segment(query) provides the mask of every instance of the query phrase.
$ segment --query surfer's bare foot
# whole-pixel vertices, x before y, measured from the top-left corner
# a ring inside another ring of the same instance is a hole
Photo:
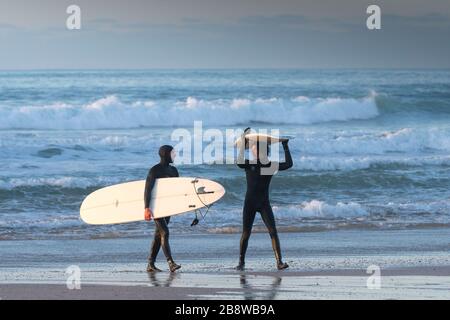
[[[239,263],[239,265],[234,268],[238,271],[244,271],[245,269],[245,263]]]
[[[174,272],[182,267],[181,266],[181,265],[176,264],[174,261],[169,261],[169,266],[170,272]]]
[[[160,272],[162,271],[153,264],[154,263],[149,263],[147,267],[147,272],[151,273],[156,272]]]
[[[287,263],[279,262],[277,264],[277,269],[279,270],[283,270],[289,268],[289,265]]]

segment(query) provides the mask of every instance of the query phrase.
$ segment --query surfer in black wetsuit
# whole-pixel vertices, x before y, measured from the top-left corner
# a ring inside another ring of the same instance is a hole
[[[250,128],[247,128],[243,134],[240,146],[238,160],[238,166],[246,171],[247,188],[243,211],[243,230],[240,243],[240,256],[239,265],[235,268],[238,270],[244,270],[245,266],[245,256],[256,212],[260,212],[262,218],[269,232],[272,242],[272,246],[274,251],[278,269],[281,270],[288,268],[288,264],[284,263],[282,260],[280,245],[273,212],[269,199],[269,188],[272,177],[278,171],[286,170],[292,167],[293,163],[288,144],[288,140],[282,141],[285,157],[285,162],[278,163],[269,161],[268,156],[269,147],[267,141],[259,141],[250,145],[250,148],[256,161],[250,161],[245,158],[245,135]]]
[[[149,172],[146,181],[144,198],[145,204],[145,220],[150,221],[153,215],[150,208],[150,203],[152,190],[155,184],[156,179],[172,177],[179,177],[178,171],[175,167],[170,165],[172,163],[175,156],[175,152],[172,146],[165,145],[159,148],[160,163],[152,167]],[[150,252],[149,261],[147,269],[147,272],[153,272],[162,271],[155,266],[156,258],[161,246],[168,262],[170,271],[173,272],[181,267],[175,263],[172,257],[169,242],[169,232],[168,225],[170,221],[170,217],[154,219],[155,225],[155,233]]]

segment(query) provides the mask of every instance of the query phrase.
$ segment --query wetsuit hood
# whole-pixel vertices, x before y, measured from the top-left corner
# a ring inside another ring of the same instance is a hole
[[[159,151],[159,155],[161,159],[161,164],[168,165],[173,162],[172,158],[171,157],[171,153],[173,149],[173,147],[169,145],[164,145],[160,147]]]

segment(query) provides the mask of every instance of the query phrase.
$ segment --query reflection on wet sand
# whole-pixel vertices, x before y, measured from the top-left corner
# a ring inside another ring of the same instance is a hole
[[[200,295],[190,295],[194,298],[217,299],[234,299],[255,300],[259,299],[270,300],[276,299],[277,295],[282,283],[282,276],[276,275],[258,275],[242,273],[238,274],[224,274],[218,275],[186,273],[164,273],[159,272],[155,273],[148,273],[149,286],[154,287],[171,287],[178,288],[187,287],[206,288],[214,290],[214,294]]]
[[[170,272],[169,275],[158,272],[149,272],[147,274],[151,284],[154,287],[171,287],[171,285],[173,281],[178,275],[179,274]]]
[[[255,287],[248,283],[247,274],[240,274],[240,283],[243,290],[244,288],[244,300],[254,300],[260,298],[264,300],[274,300],[277,295],[278,289],[280,286],[282,281],[282,277],[278,276],[272,276],[273,279],[270,288],[261,290],[261,288]]]

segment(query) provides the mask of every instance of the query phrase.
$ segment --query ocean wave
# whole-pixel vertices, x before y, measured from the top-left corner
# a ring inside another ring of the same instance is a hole
[[[319,200],[314,199],[310,201],[304,201],[297,205],[279,206],[281,207],[274,206],[273,208],[280,216],[292,218],[345,218],[356,219],[360,218],[365,219],[370,216],[375,217],[389,215],[390,218],[397,217],[406,217],[413,218],[421,215],[428,214],[435,215],[437,219],[443,218],[446,221],[440,221],[448,223],[450,214],[450,199],[444,199],[436,201],[420,201],[404,203],[388,202],[384,204],[362,204],[354,202],[339,202],[332,204]]]
[[[357,160],[342,160],[354,163],[344,163],[337,166],[355,166],[368,167],[368,162],[373,162],[377,156],[405,156],[406,158],[450,154],[450,126],[422,127],[401,127],[386,129],[382,128],[352,129],[344,129],[336,130],[324,128],[293,129],[288,127],[281,132],[295,135],[295,139],[290,141],[291,151],[294,156],[318,157],[318,160],[332,158],[349,157]],[[107,152],[124,151],[125,154],[134,154],[155,150],[167,141],[165,137],[170,136],[170,128],[161,135],[161,129],[138,130],[123,132],[98,131],[79,134],[75,132],[69,132],[61,135],[57,134],[41,133],[35,137],[29,138],[19,138],[9,131],[0,134],[0,148],[3,155],[31,155],[43,158],[69,158],[76,154],[79,158],[90,157],[95,153],[95,157],[102,157],[104,151],[106,159],[111,156]],[[207,146],[206,140],[203,147]],[[224,137],[226,132],[222,130]]]
[[[377,107],[381,114],[400,114],[406,117],[419,114],[439,116],[443,116],[447,117],[450,115],[449,94],[448,87],[441,92],[424,90],[423,92],[415,92],[416,94],[407,95],[401,94],[396,96],[394,95],[390,96],[386,94],[375,94]]]
[[[450,216],[450,199],[440,199],[442,200],[424,202],[424,201],[411,202],[407,203],[400,203],[390,202],[386,204],[386,207],[390,208],[391,211],[395,213],[418,214],[436,214],[442,216],[440,217],[446,216]],[[444,222],[448,222],[447,220]]]
[[[382,168],[387,169],[395,167],[404,167],[435,166],[450,166],[450,155],[435,155],[433,156],[359,156],[337,157],[333,156],[329,157],[315,156],[302,156],[297,159],[294,159],[294,168],[297,170],[302,170],[318,172],[323,171],[351,171],[375,168]]]
[[[310,131],[298,136],[291,143],[293,150],[297,149],[304,153],[311,155],[335,154],[356,155],[379,155],[397,153],[427,153],[435,151],[450,151],[450,127],[418,128],[404,127],[399,129],[387,130],[374,130],[369,129],[362,131],[357,130],[347,131],[343,130],[334,132],[333,131],[325,132]]]
[[[298,205],[282,207],[273,206],[273,210],[281,215],[285,218],[288,216],[292,218],[309,218],[313,217],[318,218],[346,218],[363,217],[369,215],[369,211],[360,204],[353,202],[343,203],[345,202],[338,202],[335,204],[329,204],[323,201],[317,200],[313,200],[309,201],[305,201]]]
[[[391,171],[386,172],[383,170],[394,170],[428,166],[440,167],[444,170],[450,166],[450,155],[434,156],[404,156],[342,157],[294,156],[294,165],[289,174],[279,173],[273,183],[280,183],[295,189],[308,187],[312,185],[322,188],[343,186],[349,183],[360,186],[395,185],[401,186],[405,185],[410,186],[416,184],[414,176],[404,175],[392,175]],[[58,173],[53,176],[39,176],[37,170],[44,172],[46,168],[41,169],[36,166],[28,166],[33,171],[32,176],[8,177],[0,177],[0,190],[11,190],[23,188],[35,188],[50,187],[66,189],[87,189],[98,188],[134,180],[144,179],[147,169],[141,169],[125,172],[119,171],[115,172],[107,172],[108,175],[99,175],[93,172],[91,176],[71,176],[64,173],[64,168],[60,168]],[[195,166],[177,166],[182,176],[199,176],[216,180],[230,190],[230,196],[245,180],[245,176],[233,165]],[[438,181],[434,180],[434,174],[429,177],[423,177],[417,181],[418,185],[429,182],[433,187],[444,186],[448,181],[445,176]],[[364,175],[360,176],[360,170],[365,170]],[[324,175],[328,175],[325,180],[321,179]],[[351,176],[347,176],[351,172],[355,173]],[[428,182],[424,179],[432,179]],[[21,171],[25,168],[20,166]],[[233,170],[231,175],[229,170]]]
[[[40,177],[18,178],[6,178],[0,179],[0,189],[7,190],[12,190],[17,188],[32,187],[52,187],[74,189],[84,189],[104,186],[116,184],[122,182],[115,178],[99,177],[91,177],[93,178],[82,177],[56,176],[58,177]]]
[[[44,106],[0,107],[0,129],[91,129],[186,126],[192,126],[194,121],[202,120],[206,126],[230,126],[245,123],[298,124],[309,124],[333,121],[345,121],[357,119],[370,119],[379,115],[373,94],[361,99],[332,97],[328,98],[312,98],[301,96],[290,99],[273,98],[265,99],[224,99],[206,100],[188,97],[183,101],[137,101],[129,103],[121,101],[118,97],[113,95],[102,98],[88,104],[78,105],[59,103]]]
[[[296,204],[273,206],[279,232],[316,232],[334,230],[383,230],[441,228],[450,226],[450,199],[444,199],[437,201],[424,201],[400,203],[391,202],[372,204],[348,201],[328,202],[316,199]],[[44,209],[40,211],[35,210],[31,213],[27,211],[5,214],[0,221],[0,240],[37,239],[91,239],[125,237],[140,237],[152,233],[145,224],[140,223],[100,226],[88,226],[78,219],[78,209],[52,213]],[[171,229],[176,233],[224,233],[233,234],[240,233],[242,229],[242,213],[241,208],[229,207],[225,215],[223,210],[213,208],[209,215],[194,230],[189,226],[194,214],[188,214],[177,216],[171,221]],[[262,220],[258,215],[255,221],[253,232],[268,232]]]

